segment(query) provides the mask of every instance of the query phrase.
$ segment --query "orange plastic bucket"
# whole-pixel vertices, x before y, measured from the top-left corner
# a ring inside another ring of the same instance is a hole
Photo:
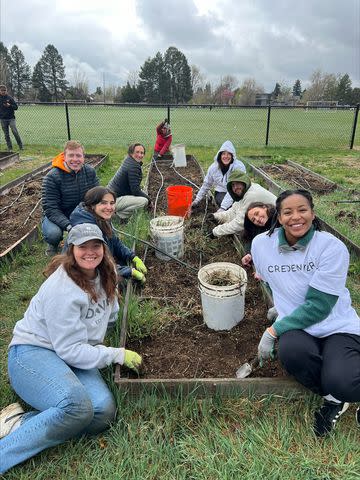
[[[188,186],[180,186],[170,186],[166,188],[167,196],[168,209],[167,211],[168,215],[171,215],[183,217],[190,217],[191,206],[193,194],[193,188]]]

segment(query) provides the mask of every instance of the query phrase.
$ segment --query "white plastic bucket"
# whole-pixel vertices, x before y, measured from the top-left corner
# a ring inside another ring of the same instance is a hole
[[[177,216],[162,216],[154,218],[150,222],[150,232],[154,245],[163,251],[180,259],[184,254],[184,218]],[[156,257],[162,260],[168,261],[172,259],[168,256],[155,250]]]
[[[186,167],[187,165],[185,150],[185,145],[183,144],[176,144],[171,147],[172,152],[174,156],[174,161],[175,167]]]
[[[216,262],[203,267],[198,271],[199,288],[201,295],[203,314],[204,321],[208,327],[214,330],[229,330],[239,323],[243,319],[244,315],[245,293],[247,281],[247,275],[245,270],[238,265],[226,262]],[[214,285],[211,283],[215,277],[222,277],[226,278],[228,285],[224,286]]]

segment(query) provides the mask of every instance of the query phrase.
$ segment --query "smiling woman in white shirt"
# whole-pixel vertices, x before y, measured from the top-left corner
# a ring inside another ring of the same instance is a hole
[[[252,243],[251,254],[257,274],[268,284],[271,289],[278,316],[273,324],[264,333],[258,347],[259,361],[272,357],[276,340],[278,340],[278,354],[281,362],[287,371],[296,378],[298,382],[323,397],[323,406],[315,413],[314,431],[317,436],[324,436],[332,430],[341,414],[345,412],[351,402],[360,402],[360,319],[351,303],[350,295],[346,285],[349,262],[349,254],[345,245],[338,238],[327,232],[320,231],[319,222],[315,216],[313,201],[310,193],[305,190],[288,190],[279,195],[276,202],[277,222],[269,231],[256,236]]]

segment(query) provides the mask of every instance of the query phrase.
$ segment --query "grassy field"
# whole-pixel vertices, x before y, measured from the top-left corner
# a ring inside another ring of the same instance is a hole
[[[183,143],[189,145],[217,146],[228,138],[235,144],[245,147],[265,145],[266,133],[267,109],[228,109],[227,108],[180,108],[171,110],[171,121],[173,133],[173,143]],[[167,108],[163,107],[142,108],[90,105],[69,106],[71,138],[80,139],[87,145],[126,145],[138,141],[152,146],[155,139],[155,127],[167,114]],[[347,148],[349,144],[354,115],[354,111],[299,110],[273,108],[271,114],[269,145],[278,147],[282,146],[317,147],[330,147]],[[61,146],[68,138],[64,106],[23,105],[17,113],[17,125],[25,146],[40,144]],[[358,130],[354,145],[359,145],[360,134]]]
[[[54,477],[63,480],[73,479],[90,480],[99,478],[137,480],[219,480],[246,479],[293,480],[357,480],[360,469],[359,431],[354,422],[355,404],[342,418],[334,434],[322,441],[316,440],[311,431],[313,413],[320,400],[309,394],[295,398],[274,396],[239,398],[200,398],[180,395],[174,398],[156,393],[133,398],[118,390],[112,380],[112,368],[104,369],[104,375],[115,395],[118,407],[118,418],[110,430],[98,437],[72,441],[45,452],[7,473],[4,478],[14,480],[47,480]],[[21,318],[29,302],[43,280],[41,272],[47,262],[42,242],[37,242],[32,248],[16,256],[12,264],[0,267],[1,280],[0,323],[1,407],[17,399],[7,380],[6,369],[7,348],[14,323]],[[271,154],[275,159],[289,158],[348,186],[360,183],[357,153],[343,150],[293,149],[269,149],[243,148],[237,143],[238,156]],[[25,148],[24,156],[18,167],[4,173],[2,183],[24,172],[50,160],[58,148],[39,146]],[[87,148],[88,153],[109,153],[109,161],[100,170],[101,183],[106,184],[119,166],[125,153],[125,148],[99,144]],[[187,153],[192,153],[205,167],[209,165],[218,147],[208,147],[187,146]],[[116,346],[116,333],[106,342]],[[353,283],[351,289],[353,296],[360,283]],[[144,167],[145,173],[150,160],[147,154]],[[352,281],[356,281],[355,275],[351,275]]]

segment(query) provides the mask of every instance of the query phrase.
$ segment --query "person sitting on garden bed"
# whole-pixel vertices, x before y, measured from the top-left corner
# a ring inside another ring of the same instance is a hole
[[[167,118],[163,120],[156,128],[156,140],[154,148],[154,153],[153,157],[155,160],[160,158],[169,151],[172,140],[172,137],[170,125]]]
[[[117,267],[117,271],[120,277],[127,279],[131,277],[145,284],[147,268],[139,257],[130,249],[124,245],[116,234],[111,223],[111,219],[115,212],[116,195],[107,187],[98,186],[89,190],[85,195],[84,202],[77,206],[70,216],[71,226],[86,223],[95,224],[101,229],[106,243],[115,260]],[[131,261],[135,267],[127,266]]]
[[[63,237],[63,232],[71,230],[71,223],[69,217],[74,208],[83,200],[86,192],[99,184],[99,180],[93,167],[85,163],[84,148],[80,142],[71,140],[66,143],[63,152],[55,157],[52,162],[52,167],[48,174],[44,177],[42,185],[42,204],[44,215],[42,222],[42,228],[43,236],[47,244],[46,254],[52,256],[57,253],[59,244]]]
[[[244,226],[245,214],[250,204],[254,202],[262,202],[268,204],[275,205],[276,196],[258,184],[250,181],[249,176],[239,170],[234,170],[230,175],[227,185],[227,189],[234,202],[230,209],[226,211],[219,211],[214,213],[214,218],[222,224],[215,227],[212,231],[213,236],[220,237],[225,235],[238,234],[244,232]]]
[[[145,147],[139,143],[131,144],[128,150],[128,154],[123,163],[107,186],[116,194],[116,213],[120,220],[126,220],[138,209],[147,207],[151,209],[151,201],[147,194],[141,190],[142,172],[142,161],[145,155]]]
[[[235,170],[246,173],[246,168],[244,163],[236,158],[236,153],[235,148],[231,141],[227,140],[222,145],[214,157],[214,161],[210,166],[205,177],[202,185],[191,206],[192,210],[196,209],[202,200],[213,187],[215,191],[215,201],[220,210],[217,211],[224,211],[230,208],[233,203],[233,199],[227,192],[227,184],[230,174]]]
[[[277,220],[268,233],[263,233],[255,237],[252,243],[251,253],[257,274],[271,289],[276,310],[278,315],[275,321],[264,333],[258,346],[258,355],[260,362],[274,357],[274,348],[277,340],[279,359],[286,370],[301,384],[323,398],[323,404],[315,414],[313,427],[315,435],[321,437],[329,433],[335,426],[338,419],[346,410],[351,402],[360,402],[360,319],[355,310],[351,305],[351,299],[346,284],[349,265],[349,253],[344,243],[328,232],[320,232],[320,224],[314,213],[314,206],[311,194],[305,190],[288,190],[281,193],[276,202]],[[360,421],[360,412],[358,408],[356,420]]]
[[[93,224],[82,224],[72,227],[68,237],[69,248],[65,254],[54,257],[45,272],[47,278],[31,301],[22,319],[16,323],[9,348],[8,369],[11,385],[22,400],[33,408],[25,413],[20,403],[13,403],[0,411],[0,474],[46,449],[81,436],[98,434],[108,428],[117,413],[115,401],[99,370],[113,364],[120,364],[137,371],[142,362],[141,356],[130,350],[102,345],[108,326],[116,321],[119,308],[117,295],[115,266],[99,227]]]

